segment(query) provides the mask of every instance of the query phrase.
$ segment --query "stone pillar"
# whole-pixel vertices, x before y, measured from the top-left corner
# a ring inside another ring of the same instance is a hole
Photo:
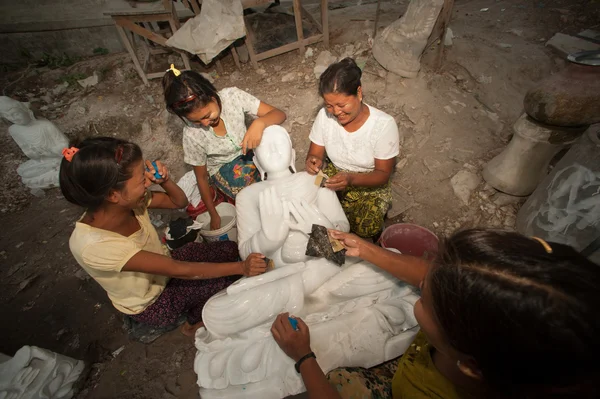
[[[524,113],[513,126],[514,136],[503,152],[498,155],[489,162],[483,170],[483,177],[491,185],[498,190],[514,196],[526,196],[532,193],[538,184],[545,176],[550,162],[555,155],[562,149],[570,145],[578,139],[585,130],[586,126],[569,128],[544,125],[534,120]]]

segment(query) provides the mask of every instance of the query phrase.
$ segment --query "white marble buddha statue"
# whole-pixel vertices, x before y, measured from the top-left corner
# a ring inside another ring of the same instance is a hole
[[[244,189],[236,197],[239,248],[242,259],[254,252],[262,253],[274,261],[275,268],[260,276],[241,279],[209,300],[202,311],[205,327],[197,331],[195,369],[203,398],[280,398],[304,391],[302,380],[296,372],[292,361],[276,345],[269,330],[276,315],[286,311],[303,318],[311,328],[311,345],[324,372],[340,366],[371,367],[402,354],[416,333],[417,325],[413,315],[413,304],[418,299],[413,289],[367,262],[349,257],[342,268],[323,258],[313,258],[305,254],[312,223],[348,232],[349,224],[334,191],[314,185],[315,177],[305,172],[294,173],[294,153],[288,133],[279,125],[265,129],[260,145],[255,151],[255,161],[264,179]]]
[[[58,174],[60,163],[62,159],[62,149],[68,146],[68,138],[51,122],[44,119],[36,119],[33,113],[26,104],[5,96],[0,96],[0,116],[14,124],[9,127],[8,132],[26,156],[31,159],[18,166],[17,172],[21,177],[24,184],[32,189],[40,189],[54,187],[58,187]]]

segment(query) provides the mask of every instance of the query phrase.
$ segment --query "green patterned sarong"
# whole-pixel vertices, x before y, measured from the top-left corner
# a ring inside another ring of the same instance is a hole
[[[342,191],[338,191],[337,194],[343,209],[349,221],[351,231],[359,236],[364,238],[373,237],[380,233],[383,229],[384,225],[384,219],[392,203],[392,194],[389,182],[384,185],[376,187],[348,187]],[[327,176],[332,177],[339,172],[356,173],[337,169],[333,163],[329,161],[323,171]]]

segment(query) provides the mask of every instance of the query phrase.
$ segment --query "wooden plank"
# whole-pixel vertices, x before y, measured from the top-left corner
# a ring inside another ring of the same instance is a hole
[[[151,27],[150,23],[145,22],[141,22],[142,27],[150,31],[154,31],[153,30]],[[149,42],[147,38],[143,38],[146,44],[149,44]]]
[[[118,20],[125,20],[133,22],[147,22],[162,21],[166,21],[173,16],[171,15],[173,14],[162,11],[160,13],[152,14],[146,14],[124,15],[112,15],[113,20],[117,21]]]
[[[272,0],[242,0],[242,5],[244,9],[250,8],[272,3],[274,1]]]
[[[256,53],[254,49],[254,37],[251,28],[247,22],[245,18],[244,19],[246,35],[245,42],[249,53],[249,57],[251,62],[251,64],[255,70],[258,69],[258,59]]]
[[[166,71],[162,72],[154,72],[146,74],[147,78],[150,79],[162,78],[166,72]],[[180,71],[185,71],[190,69],[180,69]]]
[[[301,56],[304,56],[305,52],[305,48],[303,42],[304,36],[303,34],[302,15],[300,0],[293,0],[293,5],[295,22],[296,28],[298,47]]]
[[[445,0],[439,15],[437,19],[431,34],[428,40],[426,48],[428,47],[436,41],[444,36],[450,21],[454,4],[454,0]]]
[[[441,10],[433,30],[429,38],[427,47],[428,47],[439,38],[440,42],[437,51],[433,65],[435,70],[440,70],[443,61],[445,49],[444,43],[445,37],[452,15],[454,0],[445,0],[444,4]]]
[[[143,57],[142,68],[145,73],[147,71],[150,59],[150,55],[151,55],[149,46],[147,42],[141,42],[140,48],[142,48],[143,53]]]
[[[131,21],[123,19],[116,20],[117,25],[130,30],[135,33],[152,41],[161,45],[166,46],[167,39],[164,37],[156,34],[147,30]]]
[[[235,64],[238,70],[241,70],[241,66],[239,56],[236,49],[234,44],[233,43],[230,47],[232,56]]]
[[[140,11],[134,8],[130,10],[124,11],[116,11],[104,12],[103,15],[113,17],[142,17],[140,16],[146,17],[150,17],[154,15],[158,15],[171,14],[163,9]]]
[[[150,49],[150,54],[155,55],[166,54],[171,52],[171,51],[166,49],[163,47],[154,47]]]
[[[380,10],[380,6],[381,0],[377,0],[377,5],[374,23],[374,29],[372,37],[373,39],[376,37],[379,19]]]
[[[145,85],[148,85],[148,80],[142,68],[135,52],[131,44],[123,27],[116,25],[116,28],[123,44],[126,49],[130,55],[130,56],[139,75],[143,81]]]
[[[224,69],[221,60],[217,58],[215,58],[215,65],[218,73],[221,75],[224,73]]]
[[[199,3],[201,3],[201,1],[195,0],[189,0],[189,1],[191,4],[192,9],[195,15],[199,15],[201,10]]]
[[[164,9],[170,12],[174,9],[174,8],[172,0],[162,0],[162,2]]]
[[[320,33],[323,33],[323,29],[321,23],[315,19],[313,15],[310,13],[301,5],[302,6],[300,6],[304,16],[305,14],[309,20],[316,26]]]
[[[180,51],[179,53],[182,59],[186,70],[190,70],[191,68],[191,67],[188,55],[185,51]]]
[[[323,31],[322,33],[323,35],[323,39],[324,45],[327,49],[329,46],[329,33],[328,10],[328,0],[321,0],[321,15]]]
[[[298,49],[300,46],[300,42],[295,42],[283,46],[260,53],[256,55],[256,60],[259,61],[269,58],[291,51]],[[302,45],[307,46],[323,40],[323,34],[318,34],[305,39],[303,41]]]
[[[166,71],[164,72],[157,72],[149,73],[146,75],[148,79],[151,79],[162,78],[166,72]]]

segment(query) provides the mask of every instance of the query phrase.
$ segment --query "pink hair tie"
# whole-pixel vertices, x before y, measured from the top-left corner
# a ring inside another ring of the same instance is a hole
[[[71,162],[73,157],[79,150],[79,149],[75,147],[71,147],[69,148],[65,148],[62,150],[62,154],[68,162]]]

